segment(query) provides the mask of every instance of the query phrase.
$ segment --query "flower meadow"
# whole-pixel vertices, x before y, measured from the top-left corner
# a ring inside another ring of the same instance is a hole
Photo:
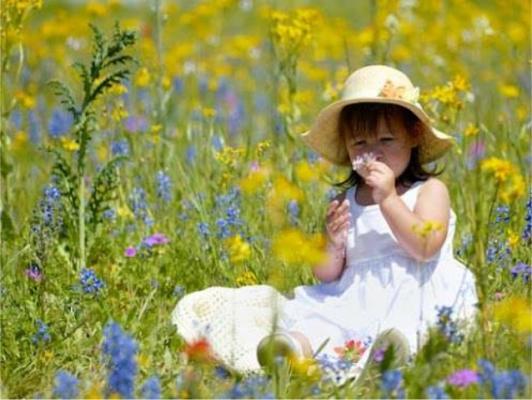
[[[530,2],[521,1],[422,1],[418,0],[318,1],[214,0],[129,2],[117,0],[79,1],[3,0],[1,11],[1,157],[0,396],[14,398],[304,398],[531,398],[532,317],[531,296],[532,193],[530,183]],[[438,128],[456,138],[456,145],[446,157],[442,178],[448,186],[458,221],[453,251],[476,275],[479,313],[468,331],[455,320],[452,307],[438,310],[439,320],[425,345],[406,368],[396,369],[387,351],[374,355],[379,366],[362,385],[338,384],[335,377],[357,360],[363,343],[348,342],[337,359],[310,359],[245,377],[216,362],[206,340],[186,344],[177,334],[169,315],[183,295],[210,286],[270,285],[287,294],[297,285],[315,283],[310,267],[324,256],[324,211],[350,170],[332,166],[298,141],[323,106],[338,98],[340,87],[350,71],[368,63],[387,63],[407,72],[420,86],[419,99]]]

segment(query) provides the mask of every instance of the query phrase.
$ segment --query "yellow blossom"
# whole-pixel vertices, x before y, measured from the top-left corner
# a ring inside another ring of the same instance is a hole
[[[11,145],[13,150],[15,151],[22,150],[26,145],[28,141],[28,136],[26,132],[22,131],[19,131],[14,134],[13,140]]]
[[[108,93],[115,95],[121,95],[129,92],[126,86],[122,84],[116,84],[109,88]]]
[[[135,84],[136,85],[140,87],[145,87],[149,85],[151,80],[151,77],[149,72],[147,68],[145,67],[144,67],[138,70],[134,80]]]
[[[519,243],[520,240],[520,236],[515,232],[510,229],[509,228],[507,235],[507,243],[508,245],[512,250],[516,248]]]
[[[113,120],[118,122],[125,118],[127,118],[129,114],[122,103],[118,103],[117,107],[114,108],[111,114],[111,116]]]
[[[207,107],[206,107],[201,110],[204,117],[209,118],[214,117],[216,114],[216,109]]]
[[[62,139],[61,137],[61,144],[63,148],[64,149],[68,151],[73,152],[79,150],[80,146],[74,139],[67,138],[63,137]]]
[[[510,175],[517,171],[514,165],[508,161],[494,157],[491,157],[482,161],[480,166],[482,171],[492,173],[498,182],[501,183],[507,180]]]
[[[36,101],[34,97],[29,94],[22,92],[18,92],[15,96],[16,98],[19,102],[24,108],[31,109],[35,107],[36,103]]]
[[[120,206],[117,208],[117,212],[118,216],[119,216],[126,219],[133,219],[134,217],[134,215],[132,211],[126,206]]]
[[[296,164],[295,169],[296,176],[303,182],[309,182],[317,180],[319,178],[317,168],[313,165],[306,161],[301,161]]]
[[[260,159],[264,154],[271,146],[271,144],[269,141],[265,140],[266,141],[262,141],[257,144],[255,150],[256,157]]]
[[[469,137],[478,135],[479,129],[475,124],[470,123],[466,128],[464,131],[464,136]]]
[[[243,148],[234,148],[229,146],[225,146],[221,151],[215,153],[215,159],[230,168],[235,168],[237,164],[240,160],[243,155],[244,155],[245,151]]]
[[[267,181],[270,174],[270,170],[264,167],[260,167],[247,174],[241,179],[239,183],[244,193],[251,194],[256,192],[264,187]]]
[[[109,152],[108,147],[105,143],[101,143],[97,148],[96,152],[97,152],[98,159],[102,162],[106,160]]]
[[[103,397],[102,388],[102,384],[98,382],[97,382],[92,385],[89,388],[84,394],[82,397],[86,399],[101,399],[105,397]]]
[[[318,362],[313,358],[294,358],[290,360],[292,368],[294,373],[299,379],[304,380],[310,383],[319,381],[322,375],[320,366]]]
[[[496,304],[493,309],[494,313],[494,319],[498,322],[506,325],[519,333],[528,334],[532,332],[532,309],[530,303],[527,299],[519,297],[509,297]]]
[[[251,253],[251,248],[249,244],[243,240],[240,235],[236,235],[229,238],[225,240],[225,246],[229,254],[230,261],[235,264],[241,263],[250,257]]]
[[[280,232],[273,240],[272,248],[275,256],[281,260],[289,264],[300,265],[316,265],[324,261],[326,256],[325,247],[325,237],[321,234],[306,234],[296,229],[290,228]]]
[[[435,232],[439,231],[443,229],[443,226],[441,222],[437,221],[431,221],[429,220],[420,225],[416,224],[412,226],[412,230],[420,237],[424,239],[425,239],[430,235]]]
[[[505,97],[510,98],[515,98],[519,96],[519,89],[516,85],[500,84],[499,89],[500,93]]]
[[[237,286],[245,286],[254,285],[258,284],[258,280],[255,274],[251,271],[247,270],[240,274],[239,274],[235,280]]]

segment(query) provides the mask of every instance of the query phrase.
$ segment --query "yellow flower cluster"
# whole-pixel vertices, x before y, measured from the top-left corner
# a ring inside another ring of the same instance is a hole
[[[448,82],[444,85],[438,86],[424,94],[421,95],[421,99],[426,101],[435,100],[444,105],[459,109],[463,108],[463,101],[461,98],[461,94],[469,90],[470,86],[469,82],[462,75],[457,75],[453,80]]]
[[[280,232],[274,239],[272,247],[274,255],[280,260],[289,264],[298,265],[315,265],[324,261],[326,256],[325,246],[326,240],[324,234],[306,234],[296,229],[290,228]]]
[[[235,280],[236,284],[240,287],[243,286],[254,285],[258,284],[258,280],[255,274],[251,271],[247,270],[237,276]]]
[[[304,199],[304,194],[302,190],[282,176],[278,176],[274,180],[273,184],[267,195],[267,210],[270,217],[274,224],[278,225],[282,225],[285,223],[286,213],[286,205],[288,201],[294,200],[300,202]]]
[[[249,194],[255,193],[261,189],[265,187],[271,172],[268,167],[258,167],[245,176],[240,180],[239,184],[244,193]]]
[[[298,162],[295,166],[295,173],[297,178],[302,182],[312,182],[319,181],[323,176],[326,173],[331,169],[332,165],[323,160],[317,163],[312,164],[305,160],[303,160]]]
[[[441,222],[437,221],[432,221],[428,220],[430,221],[426,221],[422,224],[416,224],[412,226],[412,229],[420,238],[425,239],[432,234],[432,233],[437,232],[443,229],[443,226]]]
[[[505,325],[519,333],[528,334],[532,332],[532,308],[530,303],[527,299],[519,297],[509,297],[496,304],[493,310],[494,314],[494,318],[496,321]]]
[[[235,168],[241,159],[245,152],[245,148],[234,148],[229,146],[225,146],[221,151],[215,153],[215,159],[223,164],[229,168]]]
[[[483,160],[480,165],[481,170],[489,174],[493,175],[499,186],[499,198],[505,203],[509,203],[514,200],[524,196],[526,187],[525,180],[515,165],[508,161],[494,157],[490,157],[490,158]]]
[[[143,67],[137,71],[134,81],[136,86],[141,87],[146,87],[150,84],[151,80],[151,76],[147,68]]]
[[[251,248],[249,244],[242,239],[240,235],[236,235],[229,238],[225,240],[225,246],[229,254],[230,261],[234,264],[238,264],[241,263],[249,258],[251,254]]]
[[[272,24],[272,31],[274,40],[282,51],[289,53],[298,53],[305,46],[309,44],[312,38],[312,33],[316,24],[320,21],[321,14],[316,10],[308,8],[301,8],[292,13],[286,13],[279,11],[273,11],[270,16],[270,20]]]

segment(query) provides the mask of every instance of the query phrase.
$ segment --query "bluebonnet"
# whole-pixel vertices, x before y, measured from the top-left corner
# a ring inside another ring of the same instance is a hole
[[[165,202],[170,202],[172,198],[172,184],[170,178],[164,171],[161,170],[156,173],[157,188],[157,194],[158,198],[163,200]]]
[[[44,225],[50,227],[57,227],[62,223],[59,217],[58,212],[60,205],[61,194],[58,188],[52,184],[50,184],[43,190],[43,197],[40,203],[40,207],[43,219]]]
[[[530,241],[532,238],[532,192],[529,196],[526,206],[525,226],[523,230],[522,237],[522,239],[526,241]]]
[[[154,375],[147,379],[141,389],[142,398],[149,399],[161,399],[161,393],[160,382],[158,376]]]
[[[58,138],[62,136],[68,132],[71,128],[74,122],[73,118],[71,114],[60,109],[56,108],[52,113],[48,123],[48,130],[50,134],[53,138]]]
[[[222,137],[218,135],[214,135],[211,140],[211,142],[212,146],[215,151],[221,151],[224,146],[224,145]]]
[[[190,164],[194,163],[195,159],[196,159],[197,153],[195,146],[191,145],[187,147],[186,152],[186,159],[188,164]]]
[[[111,222],[115,222],[117,218],[117,215],[116,211],[112,208],[107,208],[103,213],[104,218],[110,221]]]
[[[41,342],[49,342],[51,339],[48,328],[48,325],[41,320],[39,318],[36,322],[38,326],[38,328],[37,332],[33,335],[32,340],[33,344],[38,344]]]
[[[382,374],[381,379],[381,389],[384,393],[385,397],[390,397],[394,394],[399,398],[404,398],[404,390],[402,386],[403,380],[402,373],[398,370],[388,370]]]
[[[498,262],[500,263],[508,259],[511,253],[510,248],[504,243],[500,242],[497,240],[490,240],[486,252],[486,258],[489,263],[493,263]]]
[[[235,399],[242,398],[264,398],[263,396],[270,393],[266,393],[268,383],[268,379],[264,376],[260,376],[251,376],[239,382],[235,383],[233,387],[226,393],[221,397],[226,398],[231,398]]]
[[[453,308],[448,306],[436,306],[437,314],[437,321],[436,325],[439,331],[452,343],[460,343],[463,339],[463,335],[459,332],[458,327],[456,323],[452,317],[453,312]]]
[[[290,200],[287,205],[287,209],[289,217],[289,220],[292,225],[296,225],[298,222],[299,215],[300,211],[299,206],[297,200]]]
[[[234,232],[235,228],[242,226],[244,224],[240,217],[240,192],[237,187],[232,187],[227,194],[217,196],[215,199],[216,207],[216,211],[223,214],[223,217],[217,219],[216,224],[218,228],[217,237],[222,239],[231,236]]]
[[[222,366],[219,365],[215,367],[214,372],[214,373],[218,378],[223,379],[229,378],[231,374],[230,373],[227,369]]]
[[[176,297],[182,297],[185,292],[185,291],[184,287],[180,285],[176,285],[173,290],[173,295]]]
[[[433,400],[448,399],[449,397],[442,386],[431,386],[426,389],[425,396],[426,394],[427,399]]]
[[[226,220],[222,218],[221,218],[216,221],[216,223],[218,230],[217,237],[223,239],[227,238],[231,235],[230,226]]]
[[[22,115],[21,111],[17,108],[11,112],[11,113],[9,117],[10,121],[10,123],[12,126],[14,130],[20,130],[22,126]]]
[[[128,140],[123,139],[121,140],[111,142],[111,152],[113,156],[127,156],[129,153],[129,145],[127,141]]]
[[[91,269],[87,268],[82,268],[80,275],[80,281],[81,287],[84,293],[94,294],[98,294],[100,290],[104,288],[105,286],[104,282],[96,276],[95,272]]]
[[[514,279],[521,277],[524,282],[528,283],[532,271],[532,267],[522,262],[518,262],[511,270],[511,274]]]
[[[500,205],[502,206],[498,206],[495,210],[496,213],[495,218],[495,223],[502,223],[507,224],[510,220],[510,208],[506,205]]]
[[[55,385],[53,391],[53,395],[55,398],[68,399],[73,399],[78,398],[79,389],[78,388],[79,381],[75,376],[64,370],[61,370],[56,373],[55,378]]]
[[[198,231],[202,237],[203,239],[207,239],[210,234],[209,226],[208,223],[203,222],[199,222],[197,225]]]
[[[124,332],[118,324],[114,322],[109,322],[104,329],[104,340],[102,348],[102,352],[105,358],[105,362],[108,370],[107,389],[108,394],[116,393],[125,398],[133,398],[134,392],[134,384],[137,371],[137,364],[136,360],[137,348],[137,343],[131,336]]]
[[[41,122],[39,117],[37,113],[33,110],[31,110],[28,115],[29,123],[29,133],[30,141],[34,144],[39,144],[41,141]]]
[[[146,199],[146,195],[145,191],[141,188],[136,187],[130,194],[129,201],[130,207],[136,217],[142,220],[146,225],[150,226],[153,224],[153,220],[150,217],[148,211],[148,207]]]
[[[519,394],[524,392],[528,383],[525,375],[517,370],[513,370],[498,372],[496,370],[492,363],[481,358],[478,363],[480,369],[479,376],[481,382],[489,387],[492,397],[499,399],[514,398]]]
[[[183,80],[178,77],[173,77],[172,82],[172,86],[174,91],[178,94],[182,92],[183,90],[184,85]]]
[[[316,359],[320,366],[320,367],[324,374],[323,382],[331,382],[335,384],[342,384],[348,377],[349,372],[355,364],[351,361],[344,358],[336,357],[332,356],[328,354],[324,353],[317,356]]]

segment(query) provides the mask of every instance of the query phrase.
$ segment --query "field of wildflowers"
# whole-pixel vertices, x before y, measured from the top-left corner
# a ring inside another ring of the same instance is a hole
[[[530,1],[391,0],[325,1],[214,0],[129,2],[117,0],[81,1],[2,0],[1,12],[1,258],[0,295],[1,304],[0,397],[98,398],[108,396],[156,398],[163,397],[296,397],[530,398],[532,341],[531,284],[532,200],[530,182]],[[328,200],[341,189],[332,185],[346,178],[349,171],[334,167],[301,145],[297,136],[307,129],[320,108],[338,97],[338,90],[350,71],[369,63],[387,63],[405,71],[420,85],[422,103],[440,129],[456,137],[457,145],[449,155],[444,175],[458,219],[454,253],[476,274],[480,304],[475,330],[465,336],[453,319],[453,309],[440,309],[440,323],[408,369],[395,370],[383,355],[379,373],[364,387],[335,386],[324,371],[343,369],[356,349],[348,342],[342,362],[307,360],[269,375],[237,376],[210,358],[208,342],[184,344],[169,321],[171,310],[184,294],[213,285],[236,287],[266,282],[286,294],[295,286],[314,282],[309,266],[322,257],[324,214]]]

